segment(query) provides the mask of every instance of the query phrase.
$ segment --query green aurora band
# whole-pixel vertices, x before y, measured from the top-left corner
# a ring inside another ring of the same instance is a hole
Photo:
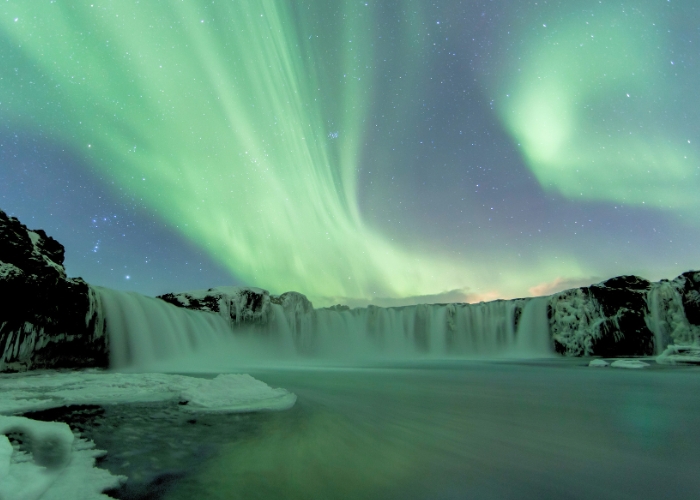
[[[372,50],[362,41],[370,39],[372,8],[348,1],[339,8],[327,8],[317,1],[314,9],[294,12],[286,2],[159,2],[59,3],[36,5],[21,1],[3,5],[3,30],[17,48],[15,64],[5,64],[1,99],[26,126],[47,128],[86,156],[88,160],[126,192],[149,203],[166,220],[248,282],[278,292],[294,289],[316,296],[366,297],[382,283],[382,294],[405,296],[451,281],[452,266],[425,261],[394,248],[362,224],[357,204],[357,158],[372,72],[364,65]],[[9,68],[23,68],[20,78],[13,78]],[[338,130],[338,137],[331,146],[327,135]],[[324,31],[313,29],[323,21]]]
[[[400,248],[363,222],[358,200],[359,162],[373,98],[373,40],[380,31],[375,4],[351,1],[253,1],[32,2],[16,0],[0,4],[0,41],[5,51],[0,69],[0,107],[18,126],[66,145],[82,155],[99,176],[114,184],[116,193],[141,199],[165,220],[248,283],[277,293],[297,289],[322,306],[346,298],[402,297],[435,294],[467,287],[473,298],[523,295],[530,286],[562,276],[591,276],[574,259],[546,249],[528,267],[508,258],[507,252],[490,254],[499,272],[480,262]],[[581,103],[613,91],[646,97],[654,87],[644,45],[637,45],[634,26],[608,33],[609,20],[599,18],[593,27],[561,27],[550,41],[527,44],[521,72],[505,65],[504,92],[512,95],[499,105],[500,116],[517,141],[541,185],[574,198],[617,199],[683,209],[696,207],[697,180],[677,196],[678,184],[686,181],[695,156],[682,145],[650,141],[659,131],[653,129],[631,135],[609,134],[618,125],[587,121]],[[422,50],[414,34],[406,32],[400,42],[410,78],[423,70],[411,55]],[[625,51],[625,63],[591,40],[589,30],[600,38],[609,37],[614,51]],[[602,86],[582,78],[591,66],[617,83]],[[421,1],[406,0],[404,10],[421,17]],[[637,179],[640,162],[648,172],[648,179]],[[615,151],[615,168],[610,168],[610,150]],[[574,53],[586,62],[581,66],[571,57]]]
[[[555,3],[538,12],[538,21],[531,16],[515,21],[517,34],[525,40],[501,70],[499,114],[506,128],[523,148],[525,158],[542,187],[575,200],[602,200],[641,206],[645,205],[691,216],[700,208],[699,158],[692,129],[688,130],[688,121],[694,122],[687,107],[693,103],[695,82],[683,89],[691,77],[688,72],[674,66],[673,51],[667,38],[670,30],[664,21],[664,2],[638,2],[628,8],[617,4],[583,1],[574,10]]]

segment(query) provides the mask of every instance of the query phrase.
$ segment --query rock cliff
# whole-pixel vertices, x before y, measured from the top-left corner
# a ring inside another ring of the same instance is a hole
[[[107,343],[102,333],[95,294],[81,278],[67,278],[63,265],[65,248],[42,230],[30,230],[16,219],[0,210],[0,371],[22,371],[27,369],[72,367],[107,366]]]

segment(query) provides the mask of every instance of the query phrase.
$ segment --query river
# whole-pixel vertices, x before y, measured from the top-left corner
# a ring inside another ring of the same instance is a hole
[[[581,359],[511,362],[436,362],[387,368],[265,370],[251,374],[269,384],[286,388],[298,394],[297,406],[286,412],[257,414],[223,424],[227,428],[216,441],[216,451],[162,492],[166,500],[217,499],[590,499],[698,498],[700,479],[700,369],[652,367],[642,370],[588,368]]]

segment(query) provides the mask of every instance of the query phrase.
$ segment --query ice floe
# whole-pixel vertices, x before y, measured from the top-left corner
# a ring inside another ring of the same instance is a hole
[[[43,422],[12,415],[21,413],[77,404],[101,405],[172,401],[184,412],[245,412],[283,410],[292,407],[296,400],[296,395],[280,388],[274,388],[246,374],[222,374],[212,379],[170,374],[146,373],[118,373],[90,370],[79,372],[57,372],[53,371],[0,375],[0,500],[107,499],[102,491],[119,486],[125,478],[95,467],[95,458],[105,453],[94,448],[94,444],[75,435],[65,422]],[[7,436],[20,437],[13,445]]]
[[[645,368],[651,365],[647,363],[636,359],[619,359],[612,362],[610,366],[616,368],[638,369]]]
[[[173,400],[177,402],[189,402],[182,407],[190,411],[195,408],[200,411],[250,412],[269,410],[283,410],[292,407],[297,397],[284,389],[274,388],[245,374],[222,374],[213,379],[209,379],[172,374],[150,373],[119,373],[88,370],[80,372],[41,372],[18,375],[0,375],[0,414],[14,414],[76,404],[88,404],[103,405],[139,402],[153,402]]]

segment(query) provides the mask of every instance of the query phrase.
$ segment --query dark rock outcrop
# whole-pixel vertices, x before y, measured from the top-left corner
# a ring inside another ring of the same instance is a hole
[[[30,230],[16,219],[0,211],[0,371],[21,371],[34,368],[93,367],[107,367],[107,346],[98,324],[99,318],[94,291],[80,278],[67,278],[63,265],[64,257],[64,247],[41,230]]]
[[[648,315],[647,296],[652,285],[649,281],[635,276],[620,276],[596,285],[569,290],[553,295],[550,301],[551,312],[550,323],[555,349],[560,354],[572,356],[595,355],[607,357],[652,355],[655,351],[654,334],[648,326],[645,319]]]
[[[696,271],[685,272],[673,281],[677,282],[678,288],[682,295],[682,302],[685,315],[690,324],[696,326],[700,326],[700,272]]]
[[[692,345],[700,342],[700,272],[690,270],[671,281],[650,282],[637,276],[620,276],[595,285],[565,291],[552,295],[550,302],[550,328],[556,351],[566,356],[587,356],[594,355],[607,357],[652,355],[661,352],[667,345],[674,344]]]

